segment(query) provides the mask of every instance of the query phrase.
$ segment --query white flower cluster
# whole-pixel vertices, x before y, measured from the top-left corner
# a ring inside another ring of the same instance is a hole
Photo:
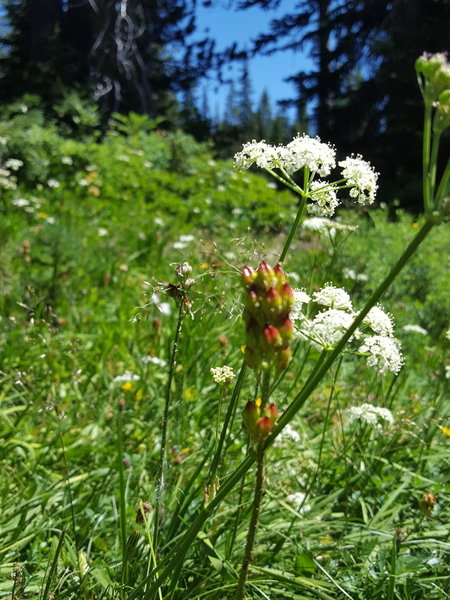
[[[294,301],[290,316],[294,322],[298,336],[303,338],[316,348],[329,350],[336,345],[353,322],[358,313],[354,311],[350,297],[344,289],[336,287],[327,283],[322,289],[313,293],[312,299],[303,290],[293,289]],[[403,365],[403,359],[400,349],[400,343],[393,337],[394,329],[392,317],[379,306],[374,306],[363,320],[361,329],[356,329],[349,341],[349,345],[357,341],[359,345],[347,350],[366,355],[368,366],[376,367],[380,374],[384,374],[388,371],[398,373]],[[307,317],[304,311],[304,305],[312,301],[324,308],[311,319]]]
[[[304,220],[302,224],[302,228],[307,231],[319,233],[324,234],[328,234],[334,239],[336,232],[341,231],[354,231],[358,227],[347,224],[342,223],[338,220],[334,220],[324,217],[312,217]]]
[[[323,181],[318,180],[311,183],[311,194],[310,199],[312,203],[307,205],[307,210],[308,214],[318,217],[329,217],[333,215],[339,203],[335,189],[335,186],[329,185]]]
[[[347,184],[353,186],[349,193],[351,197],[356,199],[362,205],[374,203],[376,192],[378,188],[377,182],[378,176],[369,163],[365,161],[359,155],[355,157],[348,157],[343,161],[339,162],[339,166],[343,167],[342,175],[347,180]]]
[[[210,371],[214,381],[217,383],[228,383],[237,376],[235,374],[231,367],[224,365],[225,366],[214,367],[210,369]]]
[[[166,368],[167,364],[165,360],[155,356],[146,355],[142,357],[142,362],[149,364],[153,364],[164,368],[165,366]]]
[[[335,149],[329,144],[322,143],[318,137],[312,138],[304,134],[299,135],[286,145],[285,150],[280,152],[280,161],[282,165],[288,173],[293,173],[305,167],[309,169],[312,173],[316,173],[322,177],[328,176],[335,165]]]
[[[121,375],[116,376],[113,380],[116,383],[129,382],[136,381],[140,380],[140,376],[133,372],[127,370]]]
[[[236,168],[247,169],[254,164],[263,169],[280,169],[283,176],[290,175],[302,169],[308,169],[311,174],[310,181],[310,188],[308,196],[310,202],[307,206],[308,213],[317,217],[328,217],[333,215],[339,203],[336,193],[337,189],[332,183],[316,180],[316,176],[327,177],[336,166],[336,151],[332,145],[321,142],[319,137],[312,138],[304,134],[297,136],[285,146],[272,146],[263,140],[259,142],[254,140],[245,144],[240,152],[236,153],[234,158]],[[350,197],[357,200],[359,204],[373,204],[378,186],[377,181],[378,175],[371,166],[359,156],[349,156],[338,164],[342,167],[342,176],[350,188]]]
[[[360,406],[351,407],[347,412],[348,422],[350,423],[356,420],[363,421],[361,422],[374,426],[377,430],[382,430],[383,425],[380,421],[386,422],[391,426],[394,422],[394,418],[391,411],[387,408],[379,407],[366,403],[365,403]]]
[[[369,366],[377,367],[379,374],[384,374],[388,371],[398,373],[403,365],[403,357],[400,351],[400,344],[395,338],[384,335],[376,335],[372,336],[368,336],[364,339],[363,343],[359,349],[360,353],[368,353],[367,362]]]
[[[330,284],[326,284],[324,288],[313,294],[313,300],[320,305],[336,309],[352,310],[352,303],[349,294],[344,289],[336,287]]]

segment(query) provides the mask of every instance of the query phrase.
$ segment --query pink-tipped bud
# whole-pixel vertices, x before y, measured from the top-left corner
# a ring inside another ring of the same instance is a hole
[[[286,318],[283,322],[278,328],[279,331],[284,344],[288,343],[293,337],[293,324],[290,318],[286,316]]]
[[[248,286],[252,284],[256,276],[256,272],[255,269],[249,266],[245,266],[242,271],[241,277],[244,285]]]
[[[274,348],[282,347],[283,342],[282,338],[278,329],[274,325],[269,324],[264,327],[263,331],[263,335],[265,340],[268,345]]]
[[[256,275],[255,282],[260,288],[266,289],[272,286],[274,282],[274,272],[271,266],[268,265],[266,261],[261,261],[261,262],[256,271]]]
[[[285,308],[289,310],[293,304],[294,302],[294,297],[293,292],[291,286],[287,283],[285,283],[281,286],[280,291],[280,295],[282,299],[284,307]]]
[[[256,421],[254,436],[257,441],[264,441],[268,436],[273,426],[271,419],[267,416],[260,418]]]
[[[285,370],[288,366],[292,357],[292,353],[289,345],[277,352],[275,362],[275,366],[279,372]]]
[[[279,311],[283,304],[282,299],[280,295],[274,287],[270,287],[267,291],[263,303],[263,307],[265,308],[268,319],[273,314]]]
[[[278,409],[274,403],[270,403],[268,407],[266,409],[266,415],[271,421],[274,425],[279,415],[279,413]]]
[[[273,269],[276,276],[278,280],[279,285],[281,285],[285,283],[287,278],[286,274],[282,267],[280,263],[277,263]]]
[[[242,414],[243,422],[244,426],[251,435],[253,435],[255,431],[256,424],[258,420],[260,412],[259,409],[254,402],[248,401],[244,409]]]

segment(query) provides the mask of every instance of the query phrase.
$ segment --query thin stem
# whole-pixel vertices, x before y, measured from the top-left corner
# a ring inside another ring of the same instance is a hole
[[[119,484],[119,500],[120,522],[120,533],[122,556],[122,563],[121,578],[122,584],[126,584],[128,577],[127,552],[127,538],[126,515],[126,498],[125,485],[124,466],[123,461],[124,457],[123,448],[123,414],[124,406],[122,401],[119,401],[117,416],[117,450],[118,454],[117,458],[118,462]]]
[[[154,525],[153,544],[155,552],[157,554],[159,531],[160,512],[164,483],[164,475],[166,456],[168,421],[168,417],[171,399],[171,392],[173,377],[175,370],[179,342],[185,310],[183,299],[179,300],[179,309],[177,325],[171,355],[165,397],[165,403],[163,415],[161,444],[157,480],[154,514]]]
[[[289,250],[294,236],[297,230],[302,216],[306,205],[306,197],[302,195],[300,202],[295,221],[294,222],[289,233],[279,259],[279,262],[283,262]]]
[[[429,213],[431,206],[431,191],[429,171],[431,141],[432,121],[431,117],[432,113],[432,107],[430,103],[425,102],[424,121],[423,146],[422,149],[422,168],[424,209],[426,214]]]
[[[208,478],[208,482],[210,486],[214,484],[218,468],[222,459],[223,449],[228,429],[236,408],[243,382],[246,369],[245,361],[243,362],[232,394],[224,420],[218,443],[217,448],[212,461]]]
[[[433,208],[437,208],[435,202],[436,198],[435,191],[436,180],[437,164],[437,160],[439,148],[439,144],[441,136],[441,132],[435,132],[433,138],[429,170],[430,172],[430,201],[433,207]]]
[[[244,597],[245,589],[249,568],[253,558],[253,550],[258,526],[260,509],[264,488],[264,449],[261,443],[257,450],[257,470],[255,483],[254,496],[251,515],[245,549],[238,584],[234,598],[237,600],[242,600]]]
[[[435,195],[435,207],[438,208],[441,202],[446,195],[450,192],[450,157],[449,157],[437,191]]]

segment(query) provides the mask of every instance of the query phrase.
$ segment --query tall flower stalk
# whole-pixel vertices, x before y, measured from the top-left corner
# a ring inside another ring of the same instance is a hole
[[[152,599],[160,586],[172,575],[171,589],[174,590],[186,553],[213,512],[256,463],[257,467],[249,532],[234,600],[242,600],[252,557],[264,485],[264,454],[306,402],[344,350],[347,343],[433,229],[449,219],[450,159],[439,178],[438,168],[439,142],[443,131],[450,126],[450,66],[444,54],[422,56],[416,63],[419,84],[425,103],[424,141],[423,146],[423,187],[425,222],[362,309],[332,347],[325,349],[299,392],[279,418],[277,409],[270,402],[268,390],[271,372],[280,371],[287,367],[290,361],[289,312],[292,304],[288,297],[284,273],[279,265],[273,268],[265,263],[261,264],[256,271],[249,267],[244,268],[242,277],[246,294],[244,317],[246,328],[245,364],[261,373],[265,382],[259,403],[247,403],[243,416],[244,425],[251,440],[251,449],[244,460],[221,484],[214,497],[201,508],[185,532],[164,558],[161,564],[130,594],[130,599],[140,598],[143,589],[150,582],[143,597],[147,600]],[[317,177],[327,177],[336,166],[334,148],[308,136],[299,136],[286,146],[274,147],[264,142],[252,142],[244,146],[242,151],[236,155],[236,165],[241,168],[247,168],[254,164],[267,171],[300,196],[299,208],[279,260],[285,260],[305,209],[314,216],[332,216],[338,204],[337,193],[347,189],[351,198],[361,205],[373,203],[377,187],[377,175],[369,164],[359,156],[348,157],[338,165],[343,169],[341,178],[331,183],[320,181]],[[302,187],[294,181],[292,175],[303,169]],[[229,419],[221,432],[226,435]],[[237,398],[233,394],[233,411]]]

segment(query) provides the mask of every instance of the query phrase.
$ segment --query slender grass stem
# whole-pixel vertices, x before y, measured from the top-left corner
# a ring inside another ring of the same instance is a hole
[[[424,119],[423,148],[422,146],[422,166],[423,188],[424,210],[427,215],[431,209],[431,196],[430,175],[429,171],[431,142],[432,122],[431,116],[432,114],[432,107],[430,103],[425,102]]]
[[[157,480],[154,515],[154,523],[153,544],[155,552],[157,554],[159,532],[160,514],[164,484],[164,476],[167,447],[168,418],[172,392],[172,383],[175,370],[179,342],[185,310],[183,299],[180,298],[177,324],[170,359],[169,370],[166,388],[162,427],[161,444]]]
[[[126,583],[128,578],[127,557],[127,536],[126,513],[126,494],[125,485],[124,466],[123,461],[124,457],[123,446],[123,411],[124,407],[123,403],[119,401],[117,416],[117,461],[119,477],[119,504],[120,526],[120,537],[122,556],[122,560],[121,581],[123,586]]]
[[[257,468],[253,502],[251,515],[245,549],[236,591],[234,598],[236,600],[242,600],[244,597],[245,589],[250,565],[253,559],[253,550],[258,526],[260,509],[264,488],[264,450],[261,443],[257,450]]]
[[[296,217],[294,222],[289,233],[284,246],[280,255],[279,262],[283,262],[284,261],[292,243],[292,241],[296,233],[302,217],[306,204],[306,197],[302,195]]]
[[[432,143],[430,163],[429,171],[430,171],[429,177],[430,179],[430,201],[433,208],[435,209],[437,208],[436,203],[435,184],[436,186],[437,161],[439,149],[439,145],[441,136],[441,132],[435,132]]]

